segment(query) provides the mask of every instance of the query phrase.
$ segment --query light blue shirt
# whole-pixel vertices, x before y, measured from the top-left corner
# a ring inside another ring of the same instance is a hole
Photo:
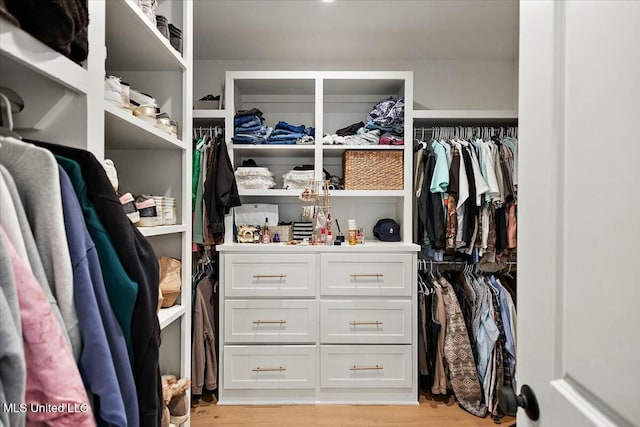
[[[480,284],[480,287],[483,287],[485,291],[482,296],[478,300],[481,304],[479,329],[476,337],[478,357],[477,367],[480,380],[483,384],[488,371],[494,347],[499,336],[499,330],[493,318],[493,313],[492,304],[490,300],[491,296],[488,290],[484,285]]]
[[[433,175],[430,186],[430,191],[433,193],[445,193],[449,184],[449,169],[447,153],[444,147],[439,143],[433,140],[432,147],[436,156],[436,162]]]

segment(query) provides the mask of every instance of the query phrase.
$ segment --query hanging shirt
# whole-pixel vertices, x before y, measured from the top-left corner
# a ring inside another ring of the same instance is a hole
[[[78,408],[77,412],[26,411],[26,425],[53,425],[63,427],[88,427],[96,425],[82,380],[67,341],[40,286],[23,262],[17,255],[4,230],[0,228],[0,238],[8,249],[15,277],[23,331],[24,352],[27,369],[25,401],[27,405],[63,405]]]
[[[133,370],[138,400],[141,426],[157,426],[162,416],[161,404],[162,400],[159,365],[160,329],[156,312],[159,292],[159,264],[153,248],[149,242],[129,220],[102,167],[93,154],[88,151],[41,142],[35,143],[73,160],[79,165],[86,187],[88,196],[92,203],[128,276],[137,283],[140,289],[136,297],[131,327],[133,346]]]
[[[65,227],[73,269],[74,297],[83,344],[79,362],[79,367],[88,392],[100,400],[99,413],[95,415],[108,425],[125,427],[128,425],[123,398],[117,377],[111,350],[108,342],[95,291],[97,285],[104,287],[101,270],[95,245],[91,239],[85,223],[80,205],[69,178],[63,169],[59,166],[60,184]]]
[[[441,144],[433,140],[431,144],[436,157],[436,161],[432,179],[430,185],[430,191],[433,193],[442,193],[446,192],[449,182],[449,170],[447,156],[445,149]]]
[[[25,403],[26,379],[26,368],[23,341],[22,324],[14,272],[9,252],[2,238],[0,238],[0,285],[0,313],[2,313],[2,320],[0,324],[0,373],[0,402],[19,405]],[[0,425],[21,427],[25,425],[26,413],[19,411],[0,411]]]
[[[57,163],[50,152],[29,143],[6,137],[0,148],[0,162],[9,171],[15,182],[37,246],[51,292],[56,301],[76,360],[80,357],[81,341],[73,295],[73,275],[64,228]],[[109,187],[113,190],[109,181]]]
[[[492,148],[492,142],[483,142],[482,146],[483,150],[483,158],[485,159],[485,163],[487,183],[489,187],[489,195],[492,202],[499,200],[500,196],[500,191],[495,170],[495,154]]]

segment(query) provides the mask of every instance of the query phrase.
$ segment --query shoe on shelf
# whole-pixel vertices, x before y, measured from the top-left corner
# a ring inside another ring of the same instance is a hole
[[[106,77],[104,81],[104,99],[121,108],[123,107],[123,97],[122,92],[121,81],[119,77],[114,76],[110,76]]]
[[[119,198],[119,199],[122,206],[126,214],[129,219],[133,224],[137,224],[140,220],[140,215],[138,210],[136,206],[135,200],[131,193],[126,193]]]
[[[140,216],[140,221],[136,225],[140,227],[150,227],[162,225],[164,223],[162,215],[158,212],[158,208],[156,202],[157,197],[142,195],[136,197],[136,208],[138,209]]]

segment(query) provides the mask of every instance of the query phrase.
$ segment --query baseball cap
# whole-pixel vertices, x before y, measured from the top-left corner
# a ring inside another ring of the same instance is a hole
[[[390,242],[397,242],[401,241],[400,232],[400,227],[396,221],[390,218],[385,218],[377,221],[373,229],[373,233],[376,238],[381,241]]]

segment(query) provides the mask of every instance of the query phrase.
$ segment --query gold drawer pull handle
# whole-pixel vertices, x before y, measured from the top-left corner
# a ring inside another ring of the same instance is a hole
[[[286,367],[284,367],[280,366],[282,367],[277,367],[265,368],[257,367],[252,369],[253,372],[277,372],[286,371]]]
[[[258,279],[269,278],[277,278],[282,279],[287,277],[287,275],[285,274],[278,274],[268,275],[258,274],[253,276],[254,279]]]
[[[378,326],[383,325],[383,321],[379,321],[375,320],[377,321],[351,321],[350,324],[351,326],[366,325],[373,325]]]
[[[255,320],[251,323],[259,325],[260,324],[285,324],[288,322],[285,320]]]
[[[360,277],[373,277],[380,278],[384,277],[384,274],[380,273],[355,273],[350,275],[352,278],[356,279]]]
[[[359,366],[353,365],[350,369],[351,371],[370,370],[374,370],[379,371],[377,370],[382,370],[385,368],[381,365],[369,366]]]

